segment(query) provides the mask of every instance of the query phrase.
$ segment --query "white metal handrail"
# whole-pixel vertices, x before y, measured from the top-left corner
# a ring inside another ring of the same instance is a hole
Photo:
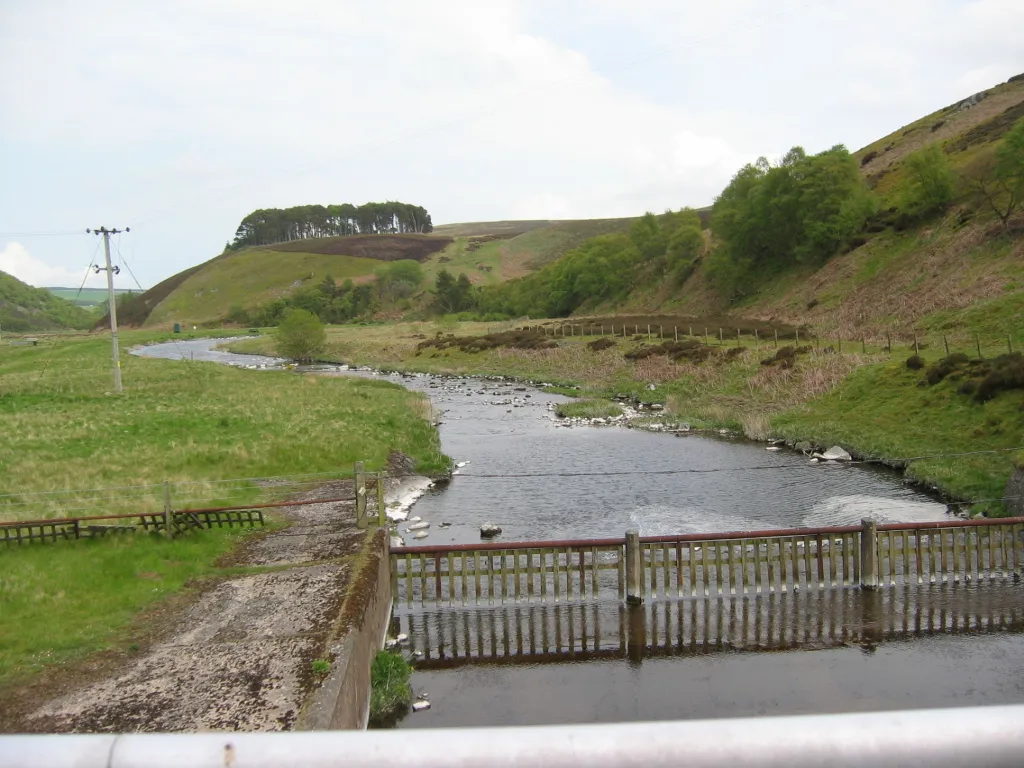
[[[732,768],[739,766],[802,767],[923,766],[934,768],[973,765],[1018,767],[1024,760],[1024,705],[969,708],[621,724],[392,731],[90,735],[0,735],[0,768],[141,768],[239,768],[367,766],[402,768],[559,766],[673,768],[681,765]]]

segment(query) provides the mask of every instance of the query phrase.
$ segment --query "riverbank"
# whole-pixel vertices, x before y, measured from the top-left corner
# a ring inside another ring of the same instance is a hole
[[[906,461],[914,457],[993,451],[1024,445],[1024,411],[1019,390],[1007,391],[982,404],[958,391],[958,381],[945,380],[928,386],[924,371],[906,368],[906,360],[914,350],[895,348],[891,353],[876,347],[850,352],[808,350],[769,365],[761,364],[776,351],[751,339],[714,349],[711,359],[698,362],[655,354],[630,360],[625,355],[654,344],[644,339],[617,339],[600,351],[589,348],[590,337],[557,337],[547,349],[497,346],[472,353],[456,344],[423,347],[423,342],[438,336],[477,337],[495,331],[493,324],[410,323],[384,326],[340,326],[330,328],[324,360],[386,369],[447,375],[497,375],[558,385],[582,397],[610,399],[617,395],[663,406],[664,419],[688,424],[693,431],[728,429],[760,441],[775,437],[811,447],[841,444],[857,457],[877,459],[905,470],[907,478],[961,501],[974,502],[974,513],[1002,514],[1005,488],[1013,467],[1013,454],[1004,452]],[[231,343],[233,351],[265,354],[273,350],[273,340],[265,337]],[[920,351],[926,364],[938,361],[944,353],[934,346]]]
[[[354,461],[364,461],[368,470],[384,469],[392,449],[413,457],[418,471],[434,473],[447,469],[427,398],[390,383],[363,379],[304,377],[286,372],[238,370],[221,365],[144,359],[122,353],[123,395],[111,395],[108,336],[49,338],[38,346],[0,346],[0,520],[34,519],[162,509],[165,482],[175,508],[229,505],[286,498],[350,471]],[[142,534],[26,546],[8,546],[0,559],[0,685],[6,691],[45,669],[62,669],[99,651],[128,653],[145,644],[164,607],[193,594],[207,580],[222,577],[224,557],[250,538],[246,531],[223,529],[169,540]],[[194,335],[122,331],[122,349],[163,340],[177,341]],[[288,523],[276,516],[270,529]]]

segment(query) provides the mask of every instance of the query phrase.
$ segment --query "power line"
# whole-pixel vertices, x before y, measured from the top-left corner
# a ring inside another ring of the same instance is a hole
[[[79,236],[85,234],[80,230],[74,231],[40,232],[0,232],[0,236],[21,237],[27,237],[31,236],[35,237],[46,236]]]

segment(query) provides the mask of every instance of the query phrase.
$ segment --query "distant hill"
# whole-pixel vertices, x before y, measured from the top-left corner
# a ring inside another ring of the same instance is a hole
[[[31,332],[62,329],[85,329],[92,325],[93,317],[84,309],[56,296],[47,289],[34,288],[4,272],[0,272],[0,327],[3,331],[14,332]]]
[[[106,288],[87,288],[79,289],[67,287],[47,287],[43,289],[80,307],[95,307],[105,302],[109,296]],[[130,293],[130,289],[115,289],[115,294]]]
[[[443,267],[457,274],[464,271],[474,284],[484,284],[521,276],[567,251],[592,236],[626,228],[632,219],[598,219],[573,221],[502,221],[440,225],[431,234],[361,235],[306,239],[229,251],[171,277],[132,300],[129,306],[119,307],[119,320],[126,325],[164,325],[176,322],[206,324],[221,321],[233,307],[249,310],[286,296],[305,285],[316,285],[328,274],[340,282],[348,278],[357,284],[374,280],[374,273],[385,262],[408,259],[422,263],[428,285]]]

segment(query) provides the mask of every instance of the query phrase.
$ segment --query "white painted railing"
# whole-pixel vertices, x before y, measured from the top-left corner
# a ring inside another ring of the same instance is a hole
[[[890,766],[979,766],[1016,768],[1024,763],[1024,705],[851,714],[747,718],[698,721],[596,725],[418,730],[401,731],[96,735],[0,735],[0,768],[240,768],[364,766],[435,768],[454,766],[518,767],[523,766],[635,766],[644,768],[698,766],[729,768],[752,766],[852,768]]]

